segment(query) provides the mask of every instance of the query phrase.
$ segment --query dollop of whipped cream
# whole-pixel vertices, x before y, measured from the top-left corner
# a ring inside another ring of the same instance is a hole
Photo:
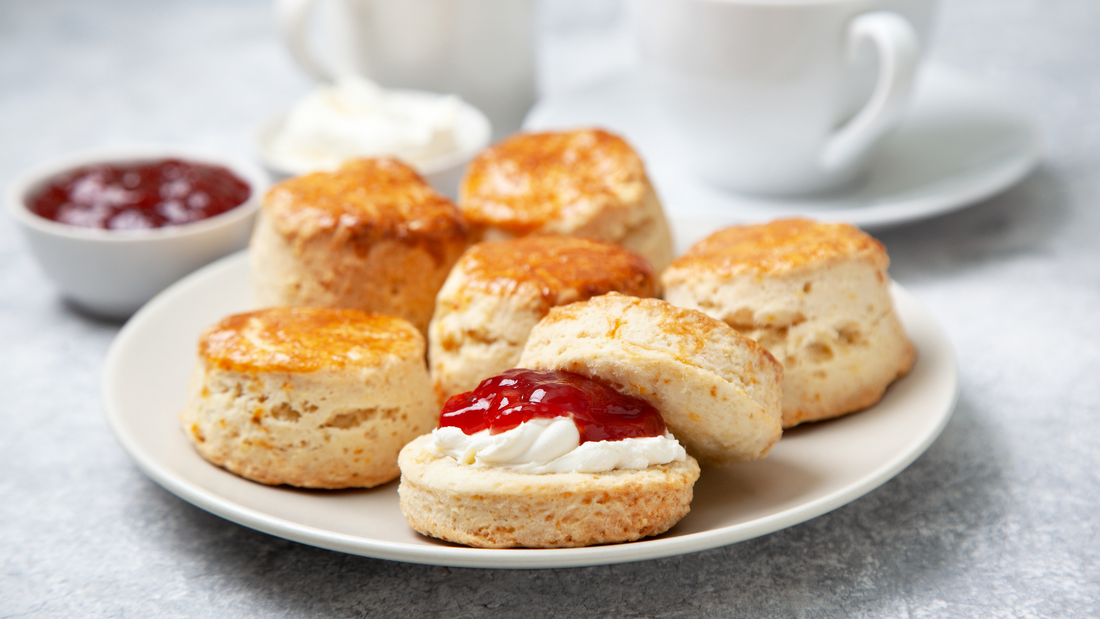
[[[432,431],[433,443],[438,450],[464,464],[483,467],[491,467],[532,474],[577,472],[584,473],[599,473],[619,469],[644,469],[652,465],[686,460],[686,452],[677,440],[667,432],[662,436],[623,439],[615,441],[591,441],[581,444],[579,432],[573,419],[566,417],[532,419],[511,430],[493,435],[487,429],[468,436],[458,427],[441,427]]]
[[[462,101],[454,96],[427,97],[386,90],[374,83],[359,77],[349,76],[338,79],[334,84],[320,87],[293,107],[269,145],[270,155],[285,166],[297,170],[334,170],[347,159],[360,157],[395,156],[416,168],[459,150],[456,129]]]

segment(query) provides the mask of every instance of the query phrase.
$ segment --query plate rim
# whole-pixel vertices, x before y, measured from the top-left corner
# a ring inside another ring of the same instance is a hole
[[[941,433],[953,414],[959,392],[957,357],[943,329],[909,292],[894,282],[892,293],[907,307],[920,313],[921,327],[933,336],[935,353],[943,355],[941,371],[947,378],[950,396],[935,413],[937,417],[908,448],[883,462],[870,474],[817,499],[743,523],[672,537],[649,538],[629,543],[576,548],[546,549],[485,549],[446,545],[417,545],[364,538],[292,522],[235,503],[200,488],[158,462],[129,430],[112,385],[117,385],[120,359],[147,323],[202,282],[236,270],[247,269],[247,250],[227,256],[185,277],[155,297],[126,323],[109,347],[103,375],[103,403],[108,424],[119,443],[141,471],[172,494],[204,510],[238,524],[282,538],[317,547],[373,558],[431,565],[474,568],[529,569],[594,566],[662,558],[721,547],[775,532],[823,515],[869,493],[897,475],[923,454]],[[929,351],[918,350],[919,362]]]

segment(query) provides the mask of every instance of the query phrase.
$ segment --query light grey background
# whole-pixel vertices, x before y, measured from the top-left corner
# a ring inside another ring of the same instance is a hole
[[[80,315],[64,303],[30,258],[9,219],[0,217],[0,532],[0,616],[269,617],[509,616],[1100,617],[1100,195],[1100,3],[1093,0],[943,0],[930,57],[1008,92],[1036,115],[1048,145],[1042,167],[1007,193],[962,212],[880,234],[893,258],[892,274],[939,318],[959,351],[962,393],[954,418],[931,450],[895,479],[846,507],[791,529],[725,548],[662,560],[592,568],[534,571],[451,569],[372,560],[298,545],[229,523],[177,499],[140,474],[115,441],[104,422],[99,386],[105,353],[119,326]],[[293,102],[311,87],[280,46],[267,0],[59,1],[0,1],[0,182],[54,155],[120,142],[172,142],[250,155],[249,137],[257,120]],[[548,0],[543,12],[540,83],[545,93],[561,92],[631,66],[637,60],[619,4],[613,1]]]

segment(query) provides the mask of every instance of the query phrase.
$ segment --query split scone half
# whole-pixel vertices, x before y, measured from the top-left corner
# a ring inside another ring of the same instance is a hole
[[[893,309],[888,272],[889,259],[882,244],[853,226],[795,219],[723,229],[695,245],[661,274],[665,298],[675,305],[699,310],[726,323],[765,346],[783,365],[783,424],[786,429],[804,422],[826,419],[863,409],[879,401],[890,383],[910,370],[915,358],[915,351]]]
[[[658,409],[669,429],[694,457],[707,465],[764,458],[781,436],[781,393],[782,367],[766,350],[727,325],[696,310],[680,308],[658,299],[641,299],[613,293],[553,309],[531,332],[519,363],[519,367],[563,370],[602,380],[623,393],[644,399]]]
[[[667,431],[659,412],[644,401],[621,394],[600,381],[564,372],[513,369],[484,381],[476,390],[451,398],[440,415],[440,427],[401,450],[400,508],[413,529],[423,534],[476,547],[572,547],[631,541],[665,532],[688,513],[700,466]]]
[[[198,360],[189,385],[186,406],[180,418],[184,431],[204,458],[234,473],[265,484],[285,484],[307,488],[373,487],[398,477],[397,456],[402,446],[435,426],[437,417],[424,360],[424,339],[405,319],[350,310],[318,308],[274,308],[230,316],[204,331],[199,341]]]
[[[636,469],[620,469],[599,473],[574,472],[534,474],[489,467],[481,468],[458,462],[455,458],[436,449],[429,434],[412,441],[400,454],[401,482],[399,489],[401,509],[413,530],[432,537],[471,546],[487,548],[552,548],[585,546],[632,541],[666,532],[688,513],[700,467],[693,458]]]
[[[532,236],[474,245],[460,258],[437,296],[436,309],[429,327],[429,364],[435,391],[440,405],[453,395],[472,390],[484,379],[516,366],[530,331],[552,307],[583,300],[613,291],[637,297],[655,296],[655,275],[649,263],[639,255],[614,244],[570,237]]]
[[[470,163],[459,189],[459,205],[475,233],[484,241],[531,235],[560,235],[590,238],[619,244],[646,257],[658,272],[673,259],[672,238],[663,210],[638,154],[620,137],[599,129],[585,129],[566,132],[517,134],[485,150]]]
[[[267,194],[250,245],[254,298],[258,306],[312,306],[356,309],[406,318],[425,335],[434,307],[435,296],[456,260],[468,246],[468,228],[456,206],[429,186],[413,169],[393,158],[351,160],[334,172],[320,172],[285,180],[275,185]]]

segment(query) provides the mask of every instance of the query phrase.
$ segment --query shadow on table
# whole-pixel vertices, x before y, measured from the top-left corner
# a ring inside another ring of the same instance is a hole
[[[202,572],[204,586],[234,592],[237,601],[261,616],[277,610],[295,616],[610,616],[668,614],[728,616],[732,613],[779,615],[871,613],[896,610],[924,590],[944,597],[952,587],[969,587],[966,575],[976,556],[1003,547],[1000,525],[1009,496],[1004,473],[1011,467],[997,429],[983,417],[991,414],[963,395],[949,425],[924,456],[887,484],[849,505],[798,526],[749,541],[701,553],[628,564],[556,570],[478,570],[415,565],[357,557],[301,545],[247,529],[204,512],[165,493],[164,500],[179,504],[165,511],[178,521],[145,544],[165,546]]]
[[[1040,167],[1021,182],[1004,193],[966,209],[922,222],[873,233],[886,245],[892,260],[890,271],[895,279],[904,283],[919,283],[923,280],[939,278],[963,270],[980,268],[993,262],[1006,260],[1039,250],[1063,229],[1070,218],[1069,201],[1063,181],[1050,169]]]
[[[72,316],[77,317],[85,322],[98,327],[109,327],[120,328],[130,317],[108,316],[87,308],[76,302],[58,295],[57,303],[61,311]]]

